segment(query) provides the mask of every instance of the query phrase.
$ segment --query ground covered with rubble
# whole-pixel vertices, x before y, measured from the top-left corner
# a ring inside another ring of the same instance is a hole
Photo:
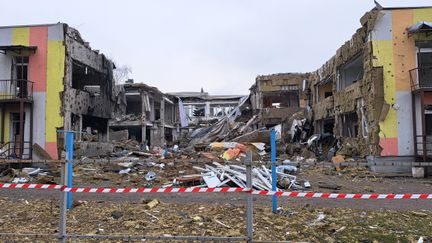
[[[376,211],[345,209],[333,209],[314,207],[306,204],[281,209],[276,215],[272,213],[270,207],[254,207],[254,236],[255,240],[326,242],[416,242],[422,236],[425,240],[431,239],[432,217],[432,211]],[[136,203],[121,203],[85,201],[76,201],[73,208],[68,213],[68,233],[73,234],[147,235],[151,236],[160,235],[229,236],[238,236],[245,235],[245,207],[232,204],[215,205],[162,203],[156,200],[144,200]],[[57,201],[41,200],[30,201],[26,200],[11,200],[3,197],[0,201],[0,207],[9,209],[0,216],[0,227],[2,232],[56,234],[58,227],[58,216],[59,210]],[[35,242],[32,238],[16,240],[11,242]],[[40,242],[50,241],[46,238]]]

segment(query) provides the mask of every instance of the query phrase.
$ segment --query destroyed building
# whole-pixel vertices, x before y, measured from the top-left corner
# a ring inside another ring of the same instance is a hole
[[[310,75],[311,98],[314,115],[314,126],[317,133],[330,132],[340,137],[357,149],[356,153],[360,155],[372,155],[380,157],[389,156],[407,156],[425,161],[432,156],[431,148],[432,132],[431,100],[432,74],[432,40],[430,36],[432,32],[432,8],[428,7],[414,8],[385,8],[377,7],[364,15],[360,20],[362,27],[356,31],[352,38],[337,50],[335,55],[318,70]]]
[[[380,157],[396,156],[403,157],[407,156],[413,159],[427,161],[431,155],[432,117],[429,113],[432,79],[432,40],[429,36],[432,32],[432,24],[426,21],[432,21],[432,8],[427,7],[419,8],[376,8],[365,14],[360,20],[362,27],[354,34],[352,38],[336,51],[336,54],[319,69],[310,76],[310,82],[315,132],[320,133],[332,133],[339,137],[344,138],[346,144],[351,144],[351,148],[356,148],[355,154],[364,156],[369,155]]]
[[[150,148],[155,146],[162,147],[178,139],[179,124],[178,121],[178,102],[176,97],[162,93],[156,87],[151,87],[143,83],[133,83],[133,80],[129,80],[132,82],[116,86],[118,93],[117,99],[118,101],[115,110],[113,119],[110,120],[109,125],[111,132],[110,140],[115,141],[120,141],[129,139],[138,141],[140,144],[144,144]]]
[[[257,77],[255,82],[250,89],[252,109],[257,116],[258,123],[257,124],[258,127],[270,127],[284,123],[285,120],[308,105],[308,98],[307,93],[303,91],[303,82],[309,78],[309,73],[280,73],[282,74],[263,75]]]
[[[305,110],[303,118],[311,119],[314,134],[332,134],[343,140],[345,151],[341,152],[349,156],[362,156],[372,155],[378,158],[397,157],[412,160],[426,161],[432,157],[432,115],[429,114],[432,106],[432,38],[432,7],[396,8],[385,8],[378,6],[360,18],[361,26],[348,42],[342,45],[330,59],[316,71],[303,74],[292,73],[258,76],[254,84],[250,89],[252,108],[259,117],[256,128],[262,126],[271,127],[284,122],[297,111]],[[311,110],[313,115],[307,117],[307,112]],[[289,129],[289,125],[282,129]]]
[[[64,143],[63,135],[58,130],[86,131],[92,141],[108,141],[108,120],[111,116],[114,101],[112,72],[114,67],[113,63],[98,51],[90,48],[89,43],[82,39],[79,32],[63,23],[56,24],[0,27],[0,144],[1,152],[0,156],[8,158],[28,159],[42,157],[58,158],[63,147]],[[78,132],[78,141],[83,140],[84,136]]]
[[[168,94],[178,97],[183,105],[184,113],[187,119],[187,123],[191,126],[195,126],[201,124],[207,125],[215,121],[217,121],[226,116],[236,107],[238,106],[240,99],[245,95],[210,95],[206,92],[203,91],[199,92],[173,92]]]

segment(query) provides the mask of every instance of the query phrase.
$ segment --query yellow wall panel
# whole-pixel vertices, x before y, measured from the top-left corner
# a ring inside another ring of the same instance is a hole
[[[420,22],[421,21],[425,21],[432,22],[432,8],[426,8],[422,9],[416,9],[412,10],[414,11],[413,15],[414,19],[414,23]]]
[[[374,57],[373,64],[376,68],[377,67],[383,66],[384,84],[384,97],[386,102],[390,104],[396,103],[396,84],[394,68],[394,61],[393,44],[392,40],[379,40],[377,41],[373,41],[373,53]],[[397,123],[397,113],[391,108],[384,122],[380,122],[380,136],[381,138],[385,137],[390,138],[397,137],[397,130],[398,132]]]
[[[12,44],[14,45],[18,45],[29,46],[30,32],[30,28],[26,27],[22,27],[18,28],[13,28],[12,31]]]
[[[373,63],[374,67],[378,67],[383,66],[384,84],[384,96],[387,103],[391,104],[396,102],[396,87],[394,67],[393,58],[393,44],[391,40],[387,41],[388,40],[382,40],[378,41],[373,41],[373,52],[374,58]]]
[[[379,132],[380,138],[393,138],[398,137],[398,127],[397,113],[394,109],[390,109],[384,121],[379,123],[380,129],[380,134]]]
[[[54,41],[48,41],[47,73],[46,106],[46,142],[56,142],[57,134],[56,129],[63,126],[63,119],[60,114],[61,110],[60,111],[61,105],[60,92],[64,91],[63,81],[65,66],[65,48],[62,41],[52,40]]]

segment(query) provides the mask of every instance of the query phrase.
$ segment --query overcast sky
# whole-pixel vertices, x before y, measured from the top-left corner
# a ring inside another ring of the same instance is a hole
[[[131,77],[137,82],[143,82],[157,87],[163,91],[199,91],[201,87],[213,94],[247,94],[257,75],[287,72],[301,72],[314,71],[330,58],[341,45],[351,37],[360,26],[359,20],[361,16],[375,6],[372,0],[155,0],[151,1],[135,0],[76,0],[70,1],[48,0],[3,3],[1,7],[0,21],[1,25],[9,25],[64,22],[78,29],[84,38],[94,49],[98,49],[116,61],[120,65],[129,65],[132,69]],[[430,0],[380,0],[384,7],[432,5]]]

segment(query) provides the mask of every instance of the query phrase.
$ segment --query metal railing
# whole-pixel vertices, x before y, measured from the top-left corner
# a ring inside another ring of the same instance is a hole
[[[415,143],[416,149],[416,156],[419,157],[423,157],[423,159],[425,159],[432,158],[432,136],[430,135],[416,135],[416,139]]]
[[[413,91],[421,89],[432,89],[432,66],[429,66],[425,67],[419,67],[409,70],[410,76],[411,90]]]
[[[18,100],[22,99],[27,100],[32,100],[33,98],[33,82],[28,80],[14,79],[10,79],[12,80],[0,80],[0,101],[7,100]]]
[[[32,146],[30,142],[28,141],[24,141],[23,144],[23,148],[21,148],[22,144],[19,142],[7,142],[2,145],[0,145],[0,159],[31,159],[32,151]]]

